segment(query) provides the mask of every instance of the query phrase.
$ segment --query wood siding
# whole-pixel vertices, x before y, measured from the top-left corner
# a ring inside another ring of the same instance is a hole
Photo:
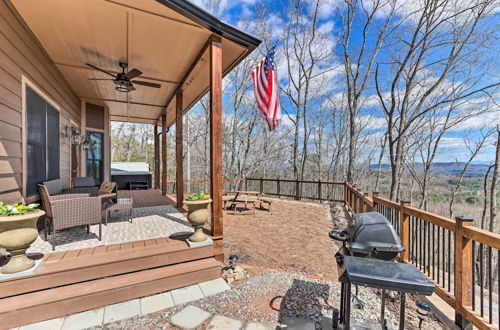
[[[23,184],[23,122],[22,77],[25,76],[27,80],[40,90],[60,108],[60,127],[62,133],[64,126],[69,125],[70,118],[75,123],[80,123],[80,103],[79,99],[29,30],[25,26],[9,2],[5,0],[0,0],[0,200],[6,202],[17,202],[21,200]],[[60,160],[60,178],[65,185],[69,184],[70,170],[70,146],[67,138],[61,135]]]

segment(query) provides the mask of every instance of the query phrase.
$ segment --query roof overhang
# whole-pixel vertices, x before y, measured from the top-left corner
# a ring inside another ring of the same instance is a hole
[[[156,123],[160,115],[166,111],[168,126],[172,125],[175,119],[175,94],[180,88],[183,92],[183,108],[186,112],[209,89],[209,55],[206,44],[214,34],[221,37],[223,60],[223,73],[226,74],[260,44],[259,40],[221,21],[188,1],[179,0],[9,0],[72,88],[80,98],[109,107],[112,120],[148,123]],[[88,78],[109,78],[105,74],[87,67],[84,63],[90,63],[113,73],[119,72],[119,61],[129,63],[129,69],[137,68],[144,73],[138,79],[162,84],[159,89],[135,85],[136,90],[129,93],[117,92],[112,81],[95,81]]]

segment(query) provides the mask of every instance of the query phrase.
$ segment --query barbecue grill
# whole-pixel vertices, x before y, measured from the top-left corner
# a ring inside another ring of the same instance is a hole
[[[358,257],[368,257],[385,260],[394,260],[400,252],[405,251],[398,235],[389,221],[381,214],[377,212],[368,212],[354,215],[349,222],[347,229],[343,228],[339,228],[331,231],[329,236],[333,239],[343,242],[343,246],[342,253],[346,255],[350,255]]]
[[[336,328],[339,321],[348,329],[350,328],[351,284],[356,285],[356,297],[358,285],[382,289],[381,319],[382,328],[386,329],[385,315],[385,290],[400,291],[400,322],[399,329],[404,329],[405,302],[405,293],[409,293],[425,295],[431,295],[435,287],[427,278],[412,265],[392,262],[400,252],[405,250],[401,243],[400,239],[390,222],[382,214],[375,212],[369,212],[354,215],[346,228],[340,228],[330,231],[329,236],[333,239],[342,242],[342,248],[335,254],[341,286],[341,292],[340,313],[334,313],[333,322],[333,327]]]

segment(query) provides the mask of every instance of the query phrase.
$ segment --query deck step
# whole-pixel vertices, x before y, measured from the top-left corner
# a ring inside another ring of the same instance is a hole
[[[0,329],[7,329],[72,314],[166,291],[214,279],[220,277],[220,264],[213,257],[183,263],[155,268],[78,283],[0,299]]]
[[[171,265],[178,263],[214,257],[214,246],[207,246],[190,249],[184,241],[165,239],[134,242],[119,245],[103,246],[107,250],[102,251],[100,247],[89,249],[53,253],[45,257],[43,263],[33,275],[0,281],[0,303],[3,298],[70,284],[133,272],[141,270]]]

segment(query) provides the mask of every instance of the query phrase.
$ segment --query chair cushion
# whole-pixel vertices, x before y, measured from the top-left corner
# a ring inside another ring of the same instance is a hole
[[[106,181],[102,183],[99,189],[98,194],[99,195],[111,194],[116,186],[116,183],[114,182],[106,182]]]
[[[54,180],[43,182],[43,184],[47,189],[50,195],[57,195],[61,194],[63,189],[61,181],[58,179],[56,180]]]
[[[74,187],[91,187],[96,185],[93,177],[74,177],[73,180]]]

